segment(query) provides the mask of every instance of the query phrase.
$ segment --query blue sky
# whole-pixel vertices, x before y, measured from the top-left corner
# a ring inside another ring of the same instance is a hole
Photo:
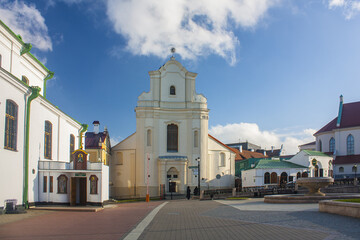
[[[313,140],[312,134],[337,115],[340,94],[344,95],[344,102],[360,101],[360,66],[360,1],[350,0],[296,1],[292,0],[247,0],[243,1],[229,0],[224,1],[206,0],[117,1],[111,0],[103,1],[62,0],[16,1],[5,0],[0,5],[0,17],[13,31],[22,35],[24,41],[33,43],[32,51],[56,76],[48,82],[47,98],[78,121],[91,125],[94,120],[99,120],[102,127],[107,126],[114,144],[136,131],[135,112],[137,97],[144,91],[148,91],[150,86],[148,71],[156,70],[169,59],[171,45],[177,48],[176,58],[190,71],[198,73],[195,89],[207,97],[210,111],[209,126],[210,133],[224,142],[250,141],[268,149],[272,146],[279,147],[283,143],[287,154],[295,153],[297,145]]]

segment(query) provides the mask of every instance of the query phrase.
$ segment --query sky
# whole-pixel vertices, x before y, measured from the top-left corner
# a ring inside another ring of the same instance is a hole
[[[339,97],[343,93],[345,103],[360,101],[360,66],[360,0],[316,0],[312,1],[282,0],[150,0],[55,0],[21,1],[3,0],[0,4],[0,19],[25,41],[33,45],[31,52],[51,70],[55,72],[54,78],[48,81],[47,98],[66,113],[80,122],[89,124],[89,131],[93,131],[92,122],[99,119],[102,128],[107,125],[113,145],[136,131],[136,118],[134,110],[139,94],[150,89],[149,71],[156,70],[169,60],[171,46],[176,48],[175,58],[189,71],[198,73],[196,80],[196,92],[204,94],[208,101],[209,115],[209,133],[225,143],[248,141],[267,149],[278,148],[283,144],[286,154],[295,154],[300,144],[314,141],[313,133],[337,116]]]

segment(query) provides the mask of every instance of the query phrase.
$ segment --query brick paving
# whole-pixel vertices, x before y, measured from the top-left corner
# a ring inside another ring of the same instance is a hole
[[[319,231],[312,229],[298,227],[276,225],[276,224],[259,223],[235,219],[234,216],[241,215],[242,211],[215,201],[195,201],[179,200],[170,202],[162,208],[142,234],[138,239],[332,239],[332,234],[325,231]],[[273,212],[273,218],[277,215]],[[226,214],[223,213],[226,208]]]
[[[102,211],[96,212],[48,212],[41,214],[42,211],[34,210],[28,211],[36,214],[34,215],[21,214],[23,218],[16,221],[5,223],[0,226],[0,239],[17,239],[26,240],[35,239],[39,240],[46,239],[101,239],[105,240],[110,239],[120,239],[134,228],[149,212],[162,203],[159,201],[147,203],[143,202],[137,203],[126,203],[117,205],[115,208],[106,208]],[[0,219],[4,216],[11,216],[9,215],[1,215]]]

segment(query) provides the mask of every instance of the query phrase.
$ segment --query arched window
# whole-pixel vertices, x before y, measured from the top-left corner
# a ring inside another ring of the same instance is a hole
[[[222,167],[225,167],[225,153],[220,153],[220,165],[218,166]]]
[[[322,141],[320,139],[318,143],[319,143],[319,151],[322,152]]]
[[[296,176],[296,180],[297,179],[301,178],[301,173],[299,171]]]
[[[270,181],[271,179],[271,184],[275,184],[274,183],[276,184],[278,181],[277,173],[276,172],[272,172],[271,174],[271,178]]]
[[[29,85],[29,81],[27,77],[23,75],[22,77],[22,81],[28,85]]]
[[[50,121],[45,121],[45,125],[44,142],[44,157],[47,159],[51,159],[52,153],[52,125]]]
[[[151,146],[152,145],[151,138],[152,138],[151,134],[151,130],[149,128],[147,131],[147,146]]]
[[[58,178],[58,193],[61,194],[66,194],[67,192],[67,184],[68,178],[64,175],[60,175]]]
[[[168,125],[167,126],[167,151],[170,152],[178,152],[178,126],[174,124],[170,124]]]
[[[303,172],[302,175],[303,178],[307,178],[308,177],[308,173],[307,172]]]
[[[347,155],[353,155],[354,153],[354,138],[350,133],[347,138]]]
[[[170,89],[170,95],[176,95],[176,91],[175,86],[171,86]]]
[[[339,172],[342,173],[344,172],[344,168],[343,167],[339,167]]]
[[[335,139],[332,137],[329,142],[329,152],[332,152],[332,154],[335,150]]]
[[[288,174],[286,172],[282,172],[280,178],[280,184],[286,184],[288,180]]]
[[[197,148],[199,144],[199,138],[198,131],[194,131],[194,148]]]
[[[268,172],[267,171],[264,175],[264,184],[270,184],[270,173]]]
[[[317,164],[314,169],[314,173],[315,177],[319,177],[319,167]]]
[[[7,149],[12,150],[16,150],[17,146],[17,126],[18,116],[17,118],[18,112],[18,107],[16,103],[11,100],[6,100],[6,106],[5,127],[5,135],[4,148]]]
[[[95,175],[91,175],[89,179],[90,181],[90,194],[97,194],[98,192],[98,177]]]
[[[70,161],[71,159],[71,155],[75,150],[75,136],[72,134],[70,134]]]

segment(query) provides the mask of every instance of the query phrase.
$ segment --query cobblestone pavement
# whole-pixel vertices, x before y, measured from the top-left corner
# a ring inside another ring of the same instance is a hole
[[[31,210],[26,214],[17,214],[20,219],[0,225],[0,239],[18,239],[25,240],[34,239],[38,240],[47,239],[84,239],[89,240],[94,239],[98,240],[115,239],[119,239],[129,232],[150,212],[156,207],[162,203],[160,200],[148,203],[143,202],[135,203],[125,203],[117,205],[113,208],[107,208],[98,212],[61,212],[55,211],[51,212],[39,210]],[[13,217],[9,215],[1,215],[0,218],[4,217]]]
[[[42,211],[30,210],[26,210],[26,213],[16,214],[1,214],[0,217],[0,225],[1,225],[14,222],[25,219],[34,217],[45,214],[51,213],[51,211]]]
[[[285,204],[285,206],[263,203],[263,199],[256,200],[228,201],[191,201],[183,200],[171,201],[162,208],[142,234],[138,239],[278,239],[360,239],[360,220],[352,218],[318,212],[317,208],[317,204],[295,204],[291,205]]]

